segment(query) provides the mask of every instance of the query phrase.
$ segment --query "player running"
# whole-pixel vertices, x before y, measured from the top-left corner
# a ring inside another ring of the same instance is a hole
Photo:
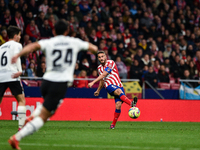
[[[66,36],[68,34],[69,26],[65,21],[61,20],[55,24],[54,36],[55,34],[56,36],[50,39],[42,40],[28,45],[18,54],[13,57],[12,62],[16,62],[19,57],[23,55],[40,49],[45,52],[46,58],[46,63],[47,67],[46,72],[43,77],[41,88],[41,92],[44,99],[44,103],[36,109],[38,115],[32,116],[31,121],[26,124],[19,132],[12,136],[10,138],[8,141],[12,147],[16,149],[20,149],[19,146],[19,141],[23,138],[33,133],[38,130],[42,127],[49,117],[53,115],[64,97],[67,89],[67,82],[73,82],[73,74],[76,62],[77,55],[80,50],[89,50],[92,52],[97,52],[97,47],[90,43],[83,41],[79,39]]]
[[[20,58],[17,59],[15,64],[11,64],[11,60],[14,55],[18,53],[22,50],[22,46],[19,42],[21,38],[21,29],[15,26],[9,26],[7,31],[8,33],[9,41],[0,46],[0,102],[2,101],[4,93],[5,92],[7,88],[9,88],[16,99],[18,103],[17,114],[18,112],[18,130],[20,130],[24,124],[26,118],[26,114],[25,99],[22,86],[20,81],[20,77],[19,77],[22,73],[21,61]]]
[[[94,93],[95,96],[98,96],[101,89],[102,89],[104,85],[106,89],[109,94],[115,97],[115,104],[116,110],[115,108],[114,118],[112,124],[110,125],[110,129],[114,129],[117,121],[119,117],[121,112],[121,108],[122,102],[124,102],[128,104],[128,105],[132,107],[136,106],[137,100],[137,96],[136,98],[135,96],[133,101],[127,98],[125,95],[124,89],[119,76],[117,67],[114,61],[112,60],[107,60],[106,56],[104,51],[100,51],[96,54],[98,54],[98,59],[101,64],[98,67],[98,69],[99,77],[87,85],[91,88],[95,82],[101,81],[98,88]]]

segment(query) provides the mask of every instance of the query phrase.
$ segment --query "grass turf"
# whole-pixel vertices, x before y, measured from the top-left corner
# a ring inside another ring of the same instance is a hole
[[[69,121],[57,122],[51,121],[46,123],[44,127],[36,133],[23,139],[20,143],[20,147],[24,150],[64,150],[68,149],[73,150],[77,149],[82,150],[103,149],[117,150],[117,149],[156,150],[200,150],[200,123],[193,123],[171,122],[118,122],[116,128],[113,130],[108,129],[111,122],[77,122]],[[17,128],[17,121],[0,121],[0,150],[7,150],[11,149],[7,142],[9,137],[16,132]]]

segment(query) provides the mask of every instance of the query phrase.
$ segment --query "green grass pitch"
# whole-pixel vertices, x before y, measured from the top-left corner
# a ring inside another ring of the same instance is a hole
[[[20,146],[22,150],[89,150],[115,150],[128,149],[135,150],[200,150],[200,123],[167,122],[118,122],[114,130],[108,129],[111,122],[105,122],[63,121],[53,122],[55,121],[49,121],[38,132],[25,138],[20,142]],[[10,136],[16,132],[17,128],[17,121],[0,121],[0,150],[7,150],[11,149],[11,148],[7,141]]]

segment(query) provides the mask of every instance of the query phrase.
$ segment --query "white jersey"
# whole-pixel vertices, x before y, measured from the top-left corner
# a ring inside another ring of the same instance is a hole
[[[41,50],[45,53],[46,57],[46,66],[47,66],[45,74],[43,75],[43,79],[55,82],[64,82],[68,81],[72,82],[73,80],[73,75],[78,53],[81,50],[88,50],[89,46],[89,43],[81,40],[77,38],[70,37],[61,35],[49,39],[41,40],[38,42],[41,46]]]
[[[11,78],[12,74],[19,72],[19,71],[22,72],[21,63],[21,62],[20,58],[18,58],[16,63],[15,64],[11,64],[11,60],[14,55],[18,53],[22,50],[22,45],[19,43],[14,41],[14,40],[10,40],[12,41],[9,41],[0,46],[0,81],[1,83],[5,82],[18,81],[20,80],[19,76],[18,78]]]

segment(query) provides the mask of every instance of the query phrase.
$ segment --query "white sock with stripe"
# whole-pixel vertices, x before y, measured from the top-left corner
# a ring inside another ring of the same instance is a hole
[[[27,136],[34,133],[35,132],[41,128],[44,124],[44,122],[41,117],[35,117],[32,121],[28,122],[20,131],[15,134],[16,138],[16,140],[20,141],[20,140],[26,136]]]
[[[18,112],[17,110],[18,114],[18,125],[20,129],[21,129],[25,122],[26,116],[26,107],[24,106],[18,106]]]
[[[38,105],[36,109],[35,109],[31,115],[32,116],[36,117],[40,115],[41,111],[43,105],[41,104],[39,105]]]

